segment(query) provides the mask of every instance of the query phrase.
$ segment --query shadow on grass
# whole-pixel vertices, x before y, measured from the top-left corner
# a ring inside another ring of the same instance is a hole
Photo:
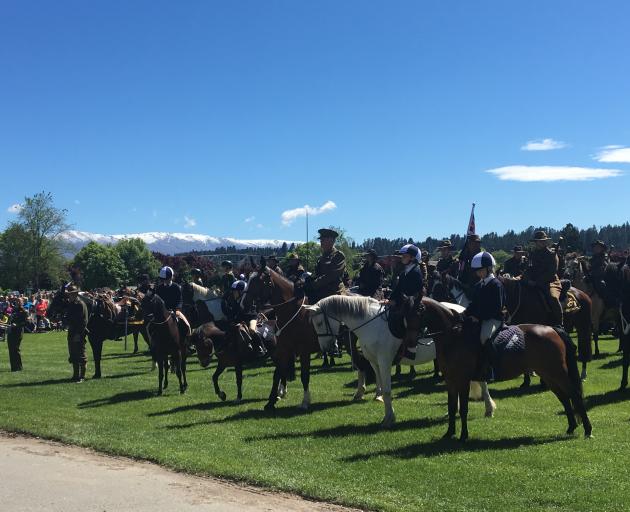
[[[103,355],[101,360],[114,359],[122,359],[133,358],[144,357],[144,354],[140,353],[124,353]]]
[[[617,368],[622,366],[622,359],[621,357],[618,359],[612,360],[605,363],[599,368],[603,369],[612,369]]]
[[[549,390],[544,388],[539,384],[533,384],[527,387],[521,388],[517,381],[515,381],[514,386],[506,389],[494,389],[490,388],[490,394],[493,399],[500,399],[517,397],[538,394],[542,393]]]
[[[217,398],[217,401],[209,402],[203,402],[176,407],[171,409],[147,414],[148,417],[154,417],[165,416],[178,413],[192,411],[211,411],[217,409],[228,407],[235,407],[246,404],[264,402],[264,399],[244,399],[238,402],[226,400],[225,402],[219,401]]]
[[[584,400],[587,411],[596,407],[603,406],[620,402],[627,401],[630,396],[630,389],[628,389],[621,391],[617,389],[602,393],[588,396]]]
[[[253,409],[242,411],[226,417],[218,419],[190,423],[166,425],[164,428],[171,430],[191,428],[204,425],[219,424],[247,420],[258,420],[278,418],[291,418],[301,416],[305,416],[330,409],[349,406],[358,404],[347,400],[335,401],[312,404],[307,412],[295,407],[290,406],[275,409],[274,411],[267,411],[260,409]]]
[[[333,438],[338,437],[342,438],[356,435],[361,436],[371,435],[391,431],[399,431],[430,428],[438,425],[447,423],[447,417],[436,418],[426,418],[414,419],[398,422],[390,429],[385,429],[378,423],[366,425],[342,425],[335,427],[305,432],[286,432],[245,438],[245,442],[256,442],[265,440],[301,439],[299,438],[310,437]]]
[[[125,392],[116,394],[106,398],[96,399],[80,403],[76,406],[80,409],[94,408],[128,402],[143,400],[156,397],[156,392],[147,390],[137,390],[139,391]]]
[[[575,437],[563,435],[536,438],[529,436],[492,440],[469,439],[465,444],[453,439],[440,439],[433,441],[416,443],[393,449],[377,451],[371,453],[357,454],[340,460],[351,463],[369,460],[376,457],[390,457],[402,459],[410,459],[418,457],[434,457],[452,453],[486,451],[509,450],[517,449],[526,446],[536,446],[569,441]]]
[[[69,377],[58,379],[49,379],[41,381],[33,381],[29,382],[15,383],[0,385],[0,388],[24,388],[55,385],[64,384],[73,384]],[[105,379],[117,379],[131,377],[140,375],[144,375],[144,373],[135,372],[133,373],[128,373],[109,375],[102,376]],[[87,381],[96,380],[88,377]]]

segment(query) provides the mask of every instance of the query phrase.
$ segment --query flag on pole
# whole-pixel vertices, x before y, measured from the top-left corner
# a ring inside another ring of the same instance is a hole
[[[467,236],[476,234],[475,216],[474,213],[475,207],[475,203],[473,203],[472,206],[470,217],[467,230]]]

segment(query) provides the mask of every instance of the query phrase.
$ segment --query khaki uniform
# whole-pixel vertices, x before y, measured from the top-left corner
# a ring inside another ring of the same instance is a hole
[[[334,248],[331,252],[320,256],[317,261],[315,271],[315,276],[309,285],[309,300],[312,304],[321,299],[332,295],[343,294],[345,290],[343,283],[343,277],[346,267],[344,253]]]
[[[563,314],[561,305],[559,300],[561,292],[561,284],[557,274],[558,268],[558,257],[550,248],[547,247],[533,251],[530,256],[530,265],[524,273],[524,279],[529,280],[534,282],[536,287],[542,290],[546,293],[551,308],[552,320],[552,325],[562,325]]]

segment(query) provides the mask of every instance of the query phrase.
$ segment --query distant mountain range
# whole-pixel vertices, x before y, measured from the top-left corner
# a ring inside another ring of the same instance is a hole
[[[147,245],[149,250],[169,255],[193,251],[211,251],[221,247],[234,247],[238,249],[255,248],[281,248],[285,240],[275,240],[261,239],[247,240],[225,237],[215,237],[201,234],[181,233],[151,232],[134,234],[106,235],[73,230],[69,230],[60,237],[68,246],[67,252],[72,256],[91,241],[101,244],[113,244],[125,238],[141,238]],[[287,245],[302,243],[301,242],[286,240]]]

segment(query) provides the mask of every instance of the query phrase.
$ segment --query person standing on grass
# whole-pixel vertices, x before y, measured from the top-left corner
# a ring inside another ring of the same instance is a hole
[[[28,314],[21,301],[18,299],[14,302],[14,306],[10,321],[10,326],[7,333],[7,345],[9,354],[10,368],[12,372],[20,371],[23,369],[22,364],[20,348],[21,343],[25,326],[28,320]]]
[[[85,347],[86,345],[86,335],[88,319],[88,313],[86,305],[79,297],[79,289],[74,285],[69,285],[66,289],[65,293],[69,301],[67,312],[68,332],[67,338],[68,342],[69,362],[73,365],[73,375],[71,379],[72,382],[83,382],[85,378],[87,360]]]

